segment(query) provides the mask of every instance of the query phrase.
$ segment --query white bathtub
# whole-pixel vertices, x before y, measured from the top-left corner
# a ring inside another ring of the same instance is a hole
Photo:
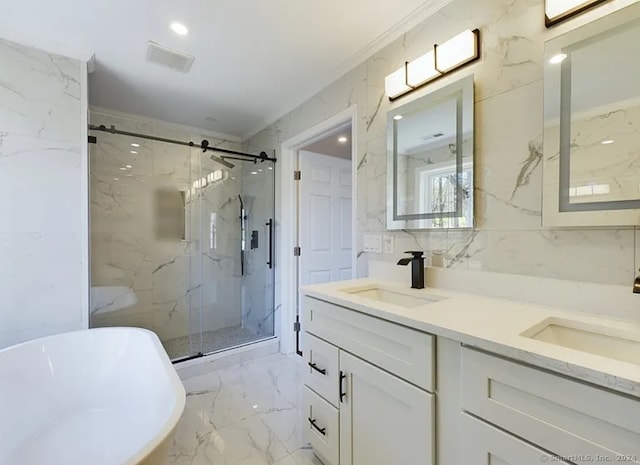
[[[0,351],[0,465],[164,465],[176,425],[184,409],[186,392],[156,335],[146,330],[130,328],[103,328],[62,334],[20,344]]]

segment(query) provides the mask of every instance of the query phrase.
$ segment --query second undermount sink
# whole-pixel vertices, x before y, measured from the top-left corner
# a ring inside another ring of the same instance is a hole
[[[396,289],[392,289],[376,285],[372,285],[353,288],[341,289],[341,292],[360,297],[402,307],[409,308],[421,307],[425,305],[443,300],[445,297],[424,294],[419,291],[411,291],[403,292]]]
[[[569,320],[551,318],[522,333],[524,337],[608,358],[640,365],[640,334],[608,327],[601,326]]]

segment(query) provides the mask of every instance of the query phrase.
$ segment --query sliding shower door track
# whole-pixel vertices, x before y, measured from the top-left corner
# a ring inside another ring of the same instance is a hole
[[[201,352],[193,355],[174,359],[171,360],[171,363],[175,365],[178,364],[196,359],[231,351],[244,347],[253,345],[258,343],[265,342],[270,340],[277,339],[277,336],[269,336],[264,338],[249,342],[236,345],[226,348],[218,350],[205,353]]]

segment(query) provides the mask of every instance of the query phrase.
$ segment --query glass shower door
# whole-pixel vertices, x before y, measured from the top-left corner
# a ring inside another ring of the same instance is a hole
[[[202,157],[202,187],[201,219],[202,305],[202,352],[206,354],[239,346],[273,336],[273,267],[268,265],[269,253],[273,254],[273,228],[266,223],[272,218],[275,198],[273,187],[274,170],[271,162],[255,163],[233,157],[224,157],[227,164],[234,166],[223,165],[208,157]]]
[[[274,335],[274,276],[273,272],[274,162],[243,156],[233,156],[151,139],[194,140],[198,138],[170,126],[139,121],[106,113],[92,112],[91,123],[95,125],[114,126],[128,134],[118,134],[96,131],[97,143],[90,146],[91,205],[91,245],[92,305],[91,326],[135,326],[149,329],[157,334],[171,359],[183,360],[265,339]]]

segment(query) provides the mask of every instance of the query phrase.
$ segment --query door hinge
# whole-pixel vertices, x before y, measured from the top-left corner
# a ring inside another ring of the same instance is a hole
[[[301,178],[301,172],[300,170],[296,170],[295,172],[294,170],[294,180],[299,181]]]
[[[299,246],[295,246],[297,247],[294,247],[294,256],[301,256],[301,248]]]
[[[294,322],[294,332],[298,333],[299,332],[301,331],[301,323],[299,321],[295,321],[297,322]]]

